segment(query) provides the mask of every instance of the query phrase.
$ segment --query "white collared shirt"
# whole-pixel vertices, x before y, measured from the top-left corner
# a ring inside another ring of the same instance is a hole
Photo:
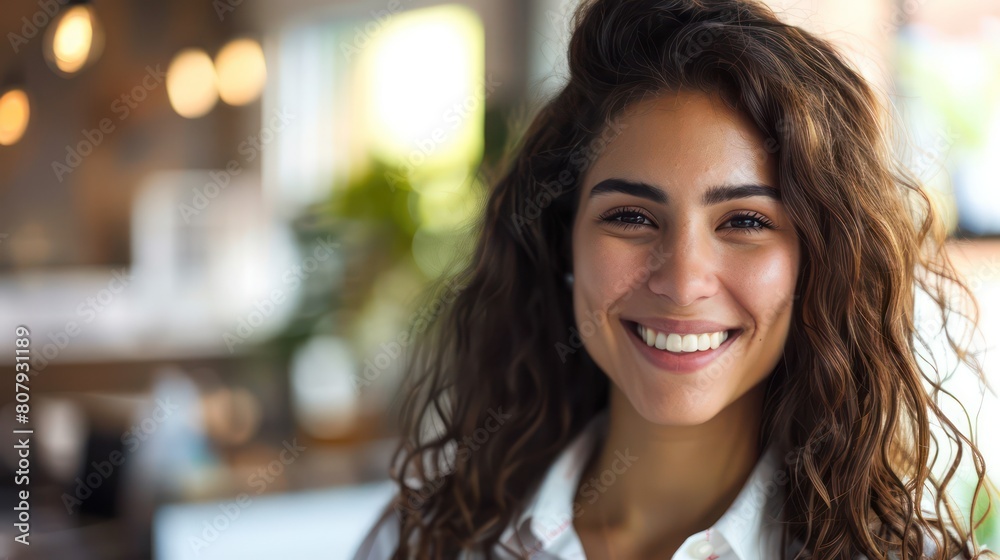
[[[614,483],[618,476],[627,476],[629,466],[638,459],[625,450],[616,452],[619,460],[599,476],[580,484],[583,469],[595,446],[606,433],[608,416],[606,410],[589,422],[553,463],[525,511],[504,533],[500,540],[517,549],[514,526],[526,545],[527,556],[536,560],[550,559],[581,560],[586,558],[581,542],[573,526],[574,514],[596,502],[604,488]],[[772,445],[763,454],[735,500],[718,521],[709,528],[689,536],[672,557],[672,560],[771,560],[779,557],[780,535],[779,514],[788,474],[781,467],[781,458],[776,448]]]
[[[606,410],[593,418],[560,454],[550,467],[540,485],[523,512],[502,534],[500,541],[521,553],[513,558],[529,558],[533,560],[582,560],[586,558],[581,542],[573,526],[574,508],[578,511],[596,502],[604,486],[612,484],[618,476],[627,476],[628,467],[636,458],[629,456],[627,450],[619,453],[618,463],[599,477],[579,485],[582,472],[595,447],[606,433],[608,414]],[[780,509],[787,479],[778,449],[771,445],[763,454],[736,498],[724,514],[709,528],[689,536],[673,556],[671,560],[772,560],[780,557]],[[354,560],[383,560],[390,557],[399,537],[395,516],[387,516],[369,533]],[[496,553],[501,559],[513,557],[498,545]],[[480,556],[467,554],[460,557],[467,560],[477,560]],[[580,497],[574,501],[578,486]],[[516,541],[519,533],[523,546]]]

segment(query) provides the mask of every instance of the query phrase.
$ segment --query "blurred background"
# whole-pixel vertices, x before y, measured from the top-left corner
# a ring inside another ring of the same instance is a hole
[[[13,384],[4,382],[0,422],[5,431],[30,428],[30,547],[16,543],[18,449],[0,445],[0,556],[22,558],[348,558],[389,494],[386,465],[396,437],[393,410],[410,326],[433,320],[441,307],[418,308],[413,298],[450,263],[462,262],[471,246],[467,228],[480,210],[487,183],[485,176],[537,109],[565,81],[565,52],[575,0],[375,0],[5,0],[0,15],[0,318],[0,359],[14,378],[16,326],[30,330],[30,421],[19,424]],[[989,375],[997,379],[1000,301],[1000,7],[996,0],[786,0],[771,2],[784,18],[833,39],[894,104],[900,155],[930,188],[949,225],[951,254],[981,301],[981,332],[969,335]],[[960,373],[947,385],[971,414],[958,420],[970,430],[999,425],[997,397]],[[979,438],[993,477],[1000,476],[1000,440],[987,428]],[[1000,548],[996,514],[979,533],[995,549]],[[955,497],[971,507],[969,470],[961,474]],[[956,370],[944,352],[938,365]]]

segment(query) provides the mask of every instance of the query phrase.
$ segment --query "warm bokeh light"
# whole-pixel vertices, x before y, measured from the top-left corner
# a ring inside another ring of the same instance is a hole
[[[218,54],[215,61],[215,66],[218,77],[219,96],[227,104],[237,106],[248,104],[259,97],[266,81],[267,75],[264,54],[259,43],[252,39],[237,39],[226,44]]]
[[[93,29],[91,20],[90,11],[87,6],[75,6],[67,11],[61,19],[55,33],[53,47],[56,62],[60,69],[68,73],[76,72],[85,64],[91,48],[93,37]]]
[[[12,89],[0,96],[0,145],[10,146],[21,139],[28,125],[30,114],[30,106],[26,91],[19,89]]]
[[[166,80],[167,92],[171,106],[180,115],[187,118],[198,118],[208,113],[215,105],[219,96],[215,67],[211,58],[203,50],[191,48],[183,50],[175,56],[169,66]]]
[[[99,56],[102,44],[101,33],[93,8],[88,5],[77,5],[69,8],[60,15],[48,34],[46,56],[56,69],[65,74],[72,74],[79,71]]]
[[[441,6],[401,14],[391,20],[373,37],[371,46],[365,49],[363,64],[369,95],[368,116],[374,147],[382,156],[408,163],[429,174],[436,167],[448,167],[475,159],[482,149],[482,123],[485,104],[484,70],[485,46],[483,27],[475,12],[460,6]]]

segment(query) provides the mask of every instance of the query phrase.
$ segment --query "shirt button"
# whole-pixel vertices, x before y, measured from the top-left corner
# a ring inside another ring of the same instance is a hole
[[[707,541],[697,541],[688,548],[688,553],[690,556],[699,560],[705,560],[713,554],[714,550],[713,546]]]

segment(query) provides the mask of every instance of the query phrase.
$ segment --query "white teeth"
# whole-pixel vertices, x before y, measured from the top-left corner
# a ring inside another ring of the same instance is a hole
[[[679,335],[675,333],[666,333],[658,332],[637,324],[637,332],[647,345],[659,349],[677,353],[703,351],[717,348],[728,339],[728,331],[723,331],[712,333]]]
[[[698,350],[698,335],[690,334],[682,336],[682,350],[686,352],[692,352]]]
[[[662,333],[656,333],[655,346],[659,349],[667,349],[667,340],[666,336]]]
[[[710,345],[710,334],[702,334],[698,336],[698,343],[697,350],[702,351],[709,349]]]
[[[683,336],[676,334],[672,333],[667,336],[667,350],[674,352],[683,352]]]

